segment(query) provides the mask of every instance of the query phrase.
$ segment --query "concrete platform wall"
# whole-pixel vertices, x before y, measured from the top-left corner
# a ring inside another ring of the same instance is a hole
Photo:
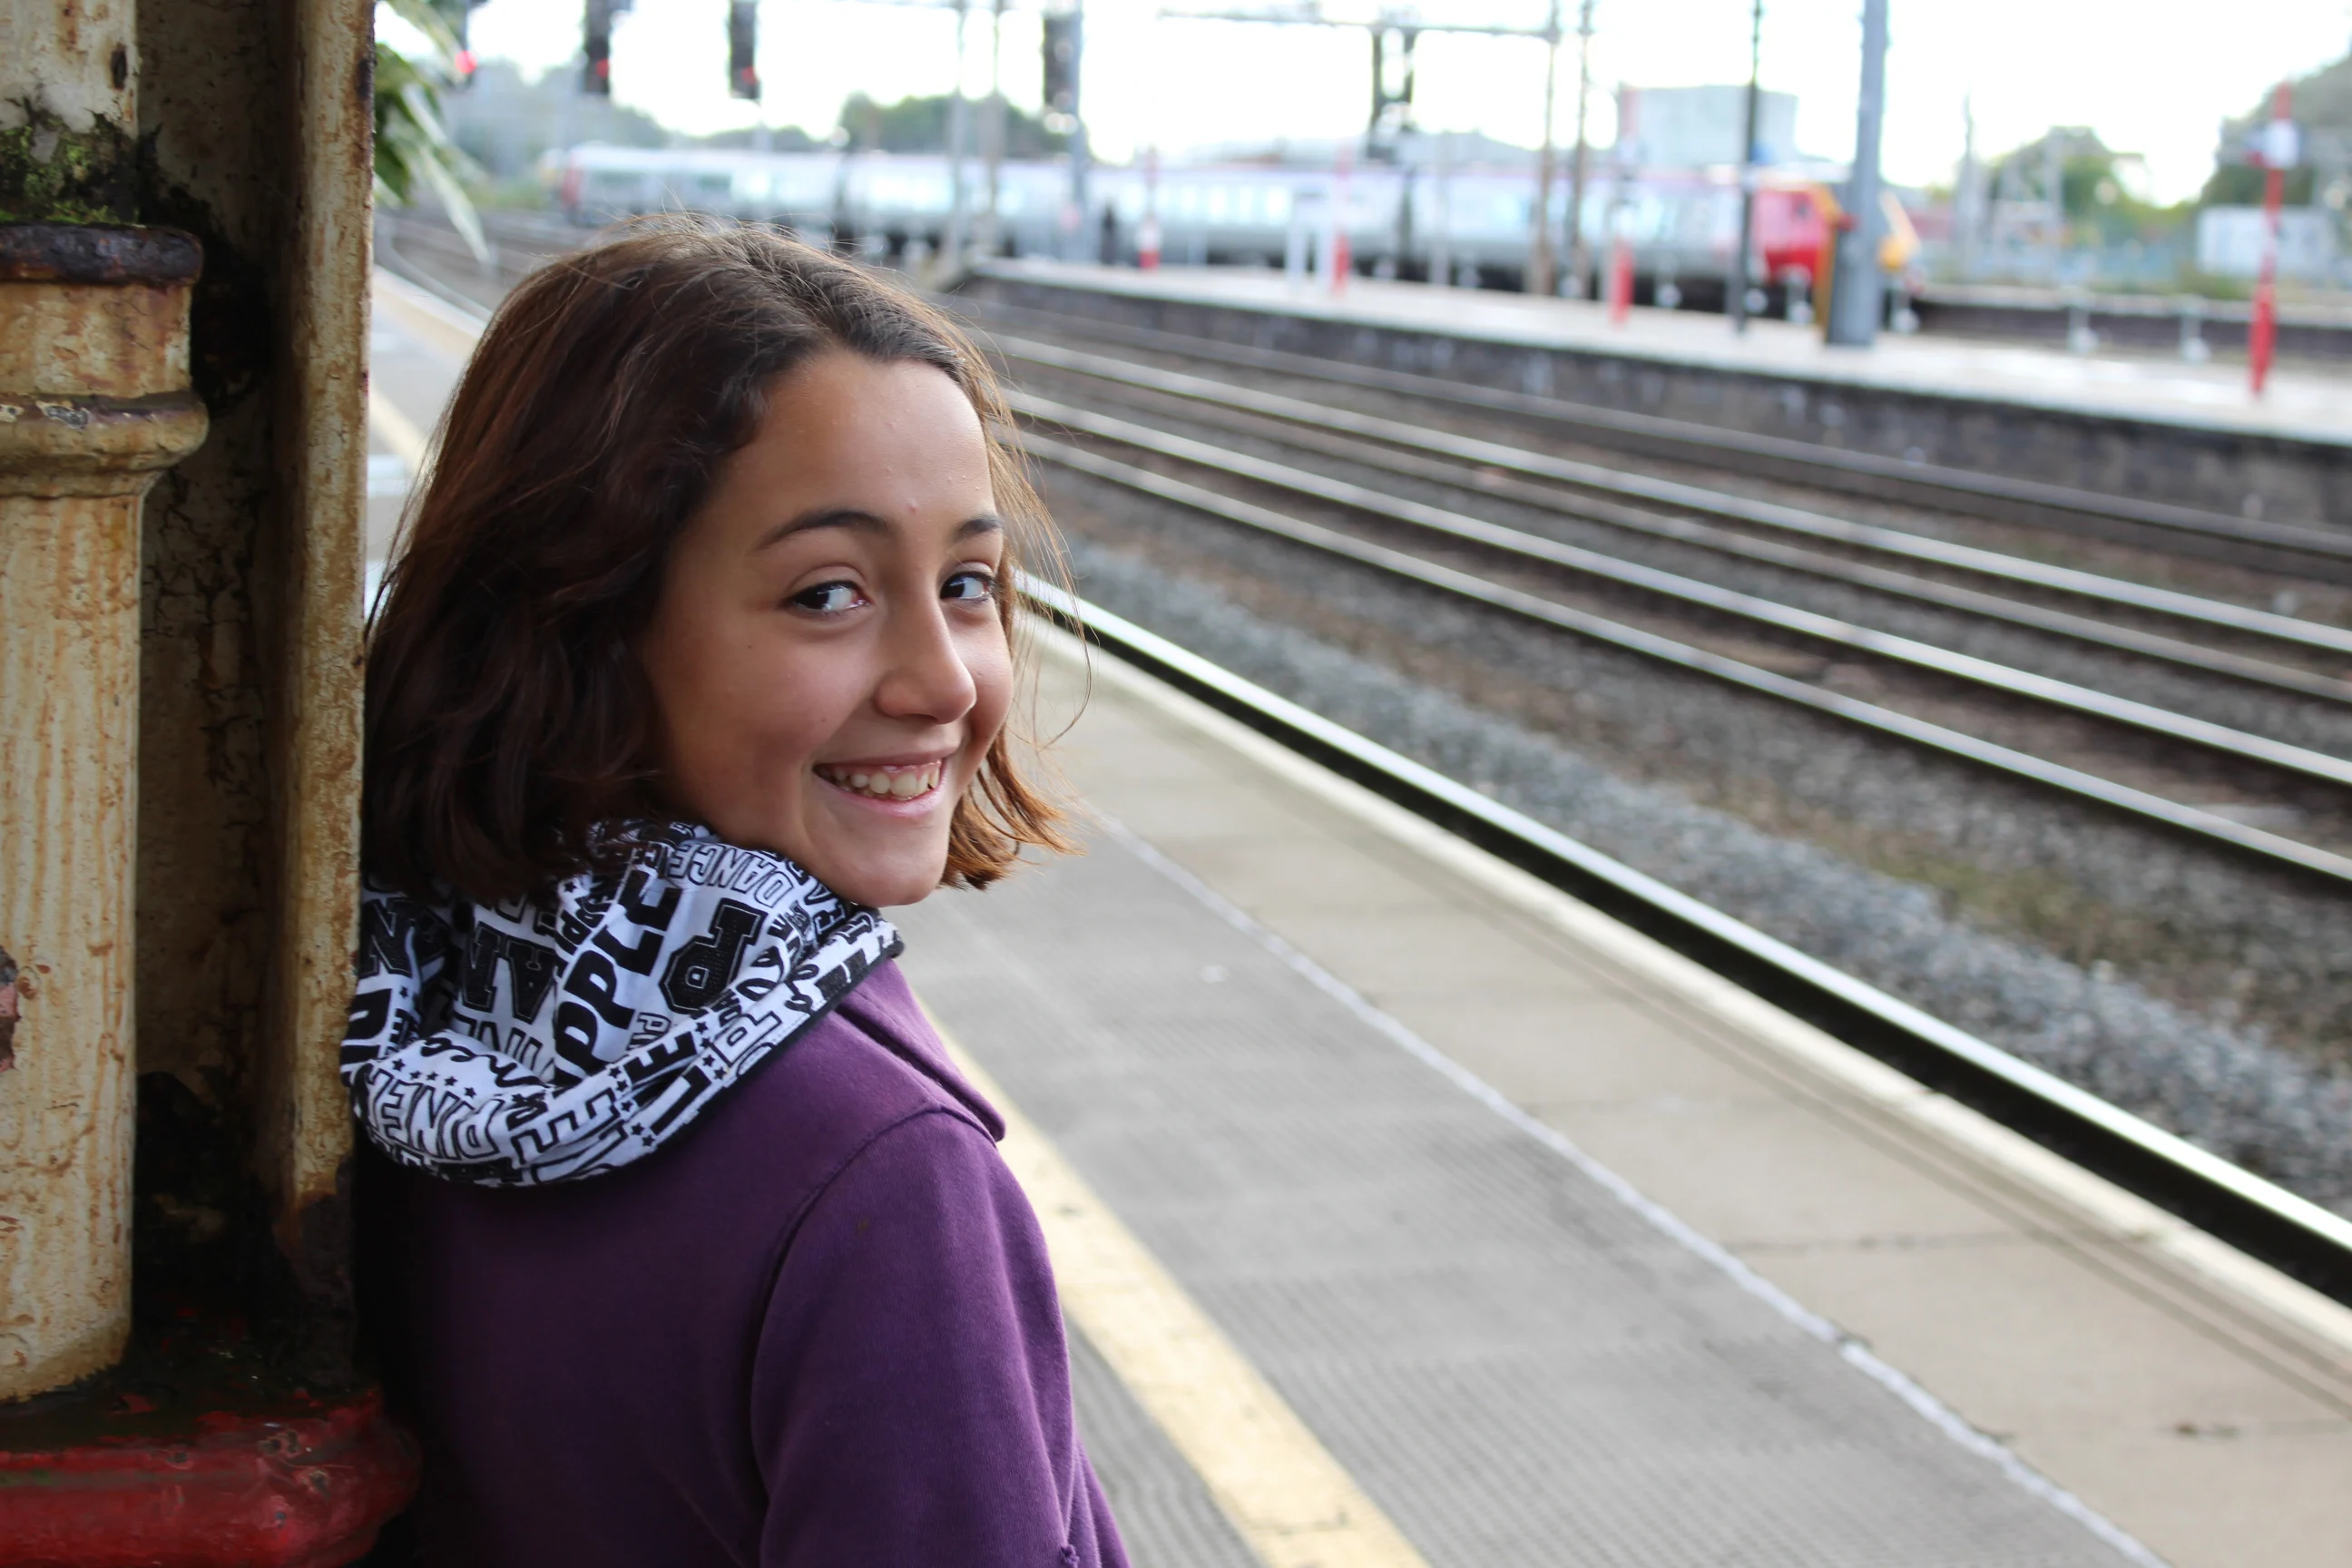
[[[1030,279],[993,277],[973,280],[969,292],[1028,309],[1419,374],[1718,427],[2282,522],[2322,522],[2352,528],[2352,446],[2172,421],[2025,405],[1966,394],[1931,395],[1797,374],[1732,369],[1623,352],[1601,352],[1281,312],[1246,305],[1115,293]]]

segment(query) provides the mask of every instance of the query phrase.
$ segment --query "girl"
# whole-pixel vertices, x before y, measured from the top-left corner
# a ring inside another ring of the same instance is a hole
[[[1026,846],[1063,848],[1055,811],[1020,777],[1003,731],[1014,684],[1013,573],[1050,543],[1042,510],[997,433],[1006,419],[982,362],[936,313],[855,268],[767,232],[667,224],[555,263],[521,284],[484,335],[445,423],[440,457],[375,623],[368,670],[362,934],[342,1070],[373,1154],[362,1173],[363,1281],[392,1388],[427,1455],[414,1524],[423,1563],[491,1565],[1120,1565],[1118,1537],[1075,1433],[1059,1310],[1037,1224],[993,1146],[1003,1124],[949,1063],[892,962],[899,942],[877,908],[999,878]]]

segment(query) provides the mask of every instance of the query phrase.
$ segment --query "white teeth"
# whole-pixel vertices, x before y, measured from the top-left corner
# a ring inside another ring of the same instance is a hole
[[[836,785],[874,798],[905,800],[918,797],[936,787],[940,781],[944,766],[938,762],[895,773],[887,770],[839,772],[823,769],[823,775]]]

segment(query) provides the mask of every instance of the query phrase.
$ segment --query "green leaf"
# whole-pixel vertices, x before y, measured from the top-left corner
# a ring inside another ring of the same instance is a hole
[[[398,51],[379,41],[375,44],[374,101],[374,174],[382,196],[403,205],[414,200],[420,184],[433,193],[478,260],[487,262],[490,254],[476,210],[462,184],[463,175],[476,172],[469,159],[450,140],[440,116],[438,98],[433,80]],[[387,0],[399,14],[413,6],[429,12],[429,0]],[[444,23],[440,28],[454,47],[454,37]]]

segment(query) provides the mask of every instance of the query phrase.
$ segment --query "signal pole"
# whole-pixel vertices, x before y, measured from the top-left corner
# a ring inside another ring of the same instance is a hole
[[[1582,297],[1590,273],[1590,254],[1583,229],[1583,211],[1588,182],[1589,157],[1588,114],[1591,83],[1591,62],[1594,0],[1581,0],[1579,26],[1579,81],[1575,142],[1565,228],[1570,292],[1576,297]]]
[[[1882,230],[1880,159],[1887,38],[1887,0],[1864,0],[1861,93],[1858,103],[1856,143],[1846,204],[1846,222],[1838,234],[1826,342],[1837,346],[1869,347],[1874,339],[1883,299],[1879,260]]]
[[[1756,146],[1759,108],[1760,42],[1763,0],[1753,0],[1751,31],[1751,66],[1745,100],[1744,130],[1739,159],[1740,217],[1736,252],[1727,281],[1727,312],[1734,333],[1744,334],[1748,322],[1747,297],[1752,285],[1750,260],[1753,247],[1757,179]]]
[[[1551,273],[1548,210],[1554,156],[1551,131],[1560,26],[1560,0],[1552,0],[1549,23],[1542,28],[1467,23],[1444,23],[1423,20],[1418,10],[1387,5],[1370,20],[1325,16],[1319,0],[1304,0],[1285,9],[1265,11],[1220,11],[1164,8],[1158,13],[1164,19],[1256,23],[1271,25],[1371,29],[1375,37],[1375,60],[1381,58],[1380,35],[1394,30],[1405,36],[1409,59],[1412,39],[1423,34],[1442,33],[1544,39],[1549,51],[1547,72],[1544,144],[1539,164],[1530,245],[1529,291],[1538,291],[1536,287],[1537,261],[1546,275]],[[1412,76],[1408,71],[1403,93],[1392,99],[1385,90],[1376,63],[1373,88],[1375,111],[1367,148],[1379,130],[1382,112],[1394,103],[1411,104]],[[1584,0],[1584,12],[1588,34],[1592,0]]]
[[[986,257],[994,258],[1001,246],[1001,184],[1006,137],[1005,102],[1002,87],[1002,29],[1006,0],[992,0],[990,45],[990,92],[983,132],[986,166],[986,201],[981,247]]]
[[[955,78],[950,104],[948,135],[950,158],[950,205],[945,258],[941,258],[949,268],[961,268],[968,248],[969,208],[968,159],[971,124],[970,108],[965,90],[969,0],[954,0],[955,31]]]
[[[1527,293],[1549,296],[1557,291],[1557,269],[1554,264],[1549,206],[1555,163],[1554,118],[1560,31],[1560,0],[1551,0],[1544,37],[1547,50],[1544,101],[1529,258],[1523,288]]]

